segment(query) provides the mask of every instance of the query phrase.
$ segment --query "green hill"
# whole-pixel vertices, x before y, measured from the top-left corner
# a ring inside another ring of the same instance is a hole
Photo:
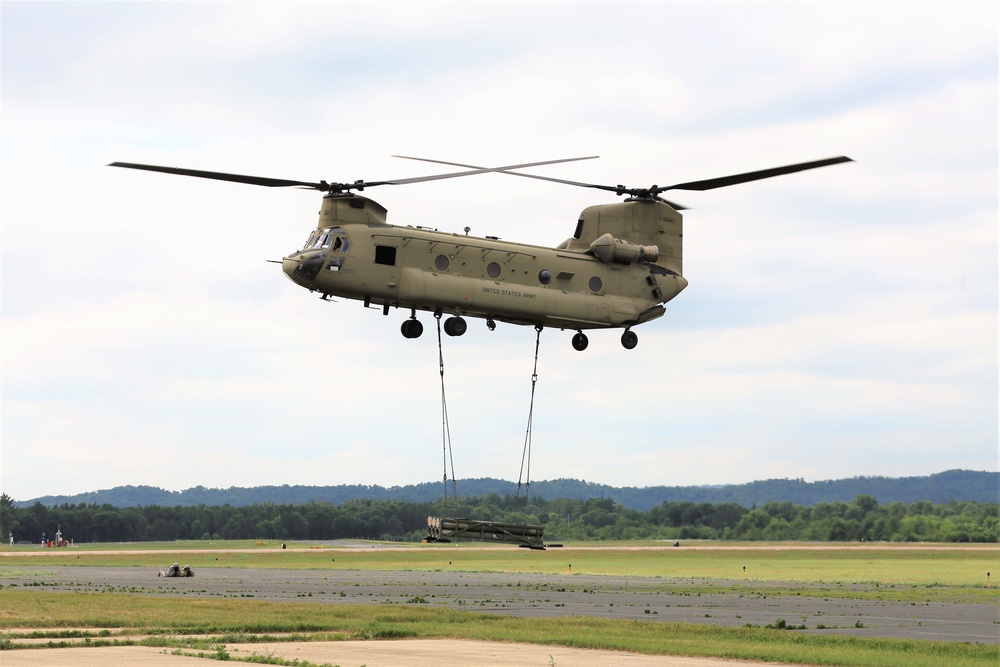
[[[745,507],[783,501],[809,506],[824,502],[849,502],[861,494],[873,496],[882,505],[897,501],[907,504],[923,500],[938,503],[970,501],[993,503],[1000,501],[1000,472],[950,470],[932,475],[899,478],[865,477],[809,482],[799,479],[773,479],[733,485],[703,486],[618,487],[572,479],[558,479],[530,483],[530,493],[546,499],[568,498],[573,499],[608,498],[628,508],[645,511],[664,502],[736,503]],[[149,486],[125,486],[68,496],[46,496],[28,500],[15,500],[16,507],[38,503],[49,507],[67,504],[109,504],[116,507],[167,506],[244,506],[256,504],[302,504],[314,501],[324,501],[337,505],[356,499],[399,500],[413,502],[431,502],[443,496],[444,488],[440,481],[413,485],[386,487],[375,485],[233,487],[222,489],[199,486],[181,491],[171,491]],[[508,495],[518,490],[513,482],[490,478],[457,480],[457,488],[460,496]]]

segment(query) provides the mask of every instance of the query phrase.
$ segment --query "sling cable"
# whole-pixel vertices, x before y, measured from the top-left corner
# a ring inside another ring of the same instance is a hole
[[[537,370],[540,341],[540,337],[543,327],[540,325],[535,325],[536,340],[533,372],[531,378],[531,395],[523,450],[522,452],[521,469],[519,476],[516,497],[519,497],[523,477],[524,481],[525,495],[527,500],[529,490],[530,480],[530,466],[531,444],[533,413],[533,406],[535,395],[535,389],[538,377]]]
[[[544,550],[546,546],[543,540],[544,525],[511,524],[465,518],[428,516],[427,542],[446,542],[470,540],[509,543],[525,548]],[[442,426],[442,442],[444,466],[444,481],[445,503],[448,495],[448,468],[450,462],[453,487],[453,503],[458,510],[457,484],[454,471],[444,377],[443,345],[441,331],[441,311],[436,312],[439,355],[439,372],[441,380]],[[536,324],[536,342],[531,397],[520,476],[518,482],[518,496],[524,479],[526,499],[530,482],[530,451],[534,396],[537,379],[538,354],[542,327]]]
[[[440,310],[433,313],[437,323],[437,333],[439,352],[439,366],[441,386],[442,426],[442,441],[444,472],[443,476],[444,490],[444,499],[447,503],[448,493],[448,469],[450,461],[453,490],[453,501],[457,504],[457,481],[455,477],[450,434],[444,378],[445,373],[444,369],[441,320],[442,314]]]

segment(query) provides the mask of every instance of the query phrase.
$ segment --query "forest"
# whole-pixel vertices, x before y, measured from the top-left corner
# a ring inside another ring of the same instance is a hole
[[[338,504],[322,501],[283,504],[261,503],[242,506],[222,505],[116,507],[109,504],[83,503],[46,506],[40,502],[20,507],[6,494],[0,495],[0,534],[15,542],[40,543],[60,529],[64,538],[74,543],[236,539],[323,540],[352,538],[418,542],[426,536],[427,516],[443,516],[544,526],[546,542],[593,540],[679,540],[788,541],[997,542],[1000,537],[1000,503],[968,501],[939,503],[922,500],[906,504],[896,501],[881,506],[874,496],[859,494],[851,501],[822,502],[809,506],[780,500],[748,507],[735,503],[664,502],[645,511],[628,508],[608,498],[546,500],[542,498],[492,493],[480,496],[424,502],[393,500],[355,499]]]
[[[1000,473],[955,469],[923,476],[889,478],[874,475],[833,480],[771,479],[728,485],[620,487],[574,479],[539,480],[531,482],[531,489],[541,497],[575,499],[608,498],[628,508],[646,511],[666,501],[721,504],[734,503],[749,507],[775,501],[789,501],[798,505],[813,505],[823,502],[848,502],[860,495],[871,495],[883,504],[899,501],[907,504],[922,500],[940,503],[955,501],[997,502],[1000,498]],[[14,501],[20,508],[38,502],[50,507],[66,504],[109,504],[119,507],[155,505],[166,506],[281,504],[306,504],[316,500],[340,504],[355,499],[402,500],[418,503],[431,503],[441,496],[442,481],[390,487],[357,484],[330,486],[277,485],[250,487],[208,488],[198,486],[181,491],[171,491],[151,486],[123,486],[72,495],[57,495]],[[457,486],[461,496],[482,496],[515,492],[515,482],[494,478],[457,479]]]

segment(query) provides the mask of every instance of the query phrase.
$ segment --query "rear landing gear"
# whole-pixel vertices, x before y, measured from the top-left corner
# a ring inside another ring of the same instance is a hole
[[[572,337],[572,344],[575,350],[580,351],[584,351],[588,347],[589,341],[586,335],[581,332],[583,331],[579,331]]]
[[[450,336],[462,336],[467,330],[468,325],[465,319],[457,316],[448,318],[443,325],[444,332]]]
[[[635,348],[637,344],[638,340],[637,335],[629,329],[626,329],[621,337],[621,343],[624,348],[630,350]]]

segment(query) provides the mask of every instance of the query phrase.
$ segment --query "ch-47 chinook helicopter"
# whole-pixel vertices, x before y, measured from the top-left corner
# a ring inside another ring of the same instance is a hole
[[[293,282],[328,299],[332,296],[361,300],[366,307],[379,305],[387,316],[391,307],[409,309],[410,317],[400,326],[403,337],[418,338],[424,330],[416,311],[430,311],[438,318],[447,315],[443,328],[449,336],[461,336],[467,331],[466,317],[482,318],[492,331],[499,322],[576,331],[571,344],[580,352],[589,345],[584,330],[622,328],[621,343],[627,349],[635,348],[638,338],[631,328],[664,315],[664,305],[689,285],[682,272],[682,214],[685,207],[658,196],[668,190],[708,190],[850,161],[842,156],[723,177],[647,188],[589,184],[516,171],[525,168],[591,158],[571,158],[489,168],[420,158],[406,158],[460,167],[465,171],[385,181],[342,183],[310,182],[119,162],[108,165],[271,187],[299,187],[324,192],[318,223],[303,248],[282,258],[282,270]],[[629,197],[622,202],[590,206],[580,214],[573,236],[554,248],[505,241],[493,236],[481,238],[430,229],[387,224],[385,207],[354,192],[376,187],[468,176],[492,172],[608,191]]]

